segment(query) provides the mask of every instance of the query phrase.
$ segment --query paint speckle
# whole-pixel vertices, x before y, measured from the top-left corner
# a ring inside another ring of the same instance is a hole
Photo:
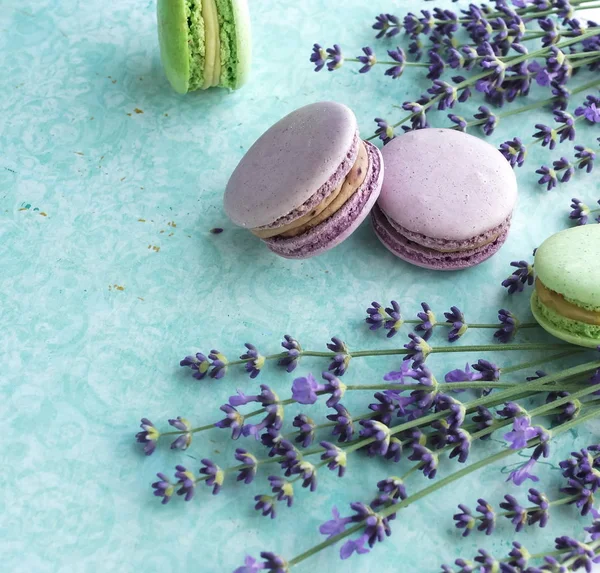
[[[164,115],[165,117],[169,117],[167,116],[170,114],[166,113]]]
[[[43,212],[38,213],[42,216],[47,217],[47,214],[46,213],[42,211]]]
[[[126,178],[127,177],[122,177],[120,180],[121,182],[125,180]]]
[[[153,245],[148,245],[148,249],[150,249],[154,251],[155,252],[159,252],[161,247]]]
[[[174,233],[170,233],[168,236],[170,237],[174,235]]]
[[[216,227],[218,228],[213,228],[209,231],[213,234],[220,234],[225,230],[222,228],[220,228]]]
[[[137,222],[146,222],[146,220],[141,218],[137,220],[139,221]]]
[[[130,113],[126,113],[128,114],[126,115],[131,117],[133,115]]]
[[[143,110],[140,109],[136,107],[135,109],[134,107],[134,112],[137,114],[142,114],[144,113]]]
[[[121,285],[114,284],[108,286],[108,290],[110,291],[114,290],[121,291],[121,292],[125,290],[125,287]]]
[[[137,297],[139,300],[144,301],[145,299],[141,297]]]
[[[161,230],[159,234],[161,234],[165,232],[164,230]]]
[[[80,156],[84,156],[84,153],[82,152],[76,151],[73,153],[80,155]]]
[[[175,228],[177,226],[175,222],[173,221],[172,221],[168,223],[168,226]]]

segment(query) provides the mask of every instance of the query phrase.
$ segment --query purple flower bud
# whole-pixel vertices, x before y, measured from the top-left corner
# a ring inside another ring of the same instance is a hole
[[[373,66],[378,62],[373,52],[372,48],[368,47],[364,47],[362,48],[364,55],[362,56],[358,56],[357,60],[363,64],[363,68],[360,68],[359,73],[366,73],[370,71]]]
[[[142,417],[140,425],[143,431],[136,433],[136,442],[144,444],[144,453],[147,455],[151,455],[155,450],[158,441],[160,437],[160,433],[150,420]]]
[[[294,496],[293,487],[292,483],[278,476],[269,476],[268,479],[273,492],[275,496],[278,501],[285,501],[288,507],[292,507]]]
[[[382,14],[376,16],[376,20],[372,27],[373,29],[378,30],[377,39],[380,39],[384,37],[391,38],[400,32],[401,25],[398,17],[391,14]]]

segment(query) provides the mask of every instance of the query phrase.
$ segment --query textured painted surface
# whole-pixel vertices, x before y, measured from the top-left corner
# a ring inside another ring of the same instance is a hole
[[[530,163],[518,173],[521,193],[511,235],[500,253],[483,265],[462,273],[440,274],[404,265],[382,247],[367,224],[342,245],[321,257],[296,263],[275,257],[263,244],[228,223],[222,209],[222,194],[230,173],[250,144],[273,122],[300,105],[324,99],[340,100],[355,110],[363,136],[371,133],[373,116],[398,117],[394,105],[428,87],[421,73],[394,82],[375,74],[363,78],[353,71],[315,75],[307,61],[313,40],[358,48],[372,42],[371,17],[381,11],[414,9],[419,3],[373,0],[366,11],[361,0],[349,0],[338,10],[315,0],[253,3],[255,62],[251,82],[239,92],[214,91],[180,96],[172,91],[160,68],[153,2],[122,2],[38,0],[28,3],[7,0],[0,15],[0,360],[1,477],[0,514],[2,569],[11,573],[230,571],[242,562],[244,553],[270,548],[290,557],[319,540],[316,529],[332,505],[370,497],[377,479],[405,470],[377,462],[352,464],[343,482],[323,473],[316,494],[299,493],[295,508],[281,511],[281,520],[268,521],[253,512],[250,496],[266,491],[265,477],[250,487],[232,485],[214,499],[206,488],[186,507],[179,499],[164,508],[149,493],[154,473],[182,462],[197,470],[200,457],[210,456],[227,466],[234,448],[217,429],[204,435],[183,455],[163,449],[145,459],[131,440],[141,415],[157,422],[180,414],[200,423],[215,421],[218,407],[236,386],[254,388],[240,372],[217,384],[196,384],[177,364],[191,350],[215,347],[235,356],[248,339],[266,352],[275,352],[281,335],[289,331],[307,347],[322,348],[328,336],[340,334],[352,348],[391,344],[368,336],[361,319],[370,300],[397,298],[410,315],[425,298],[438,313],[455,303],[476,321],[493,321],[496,309],[505,306],[527,318],[528,296],[508,301],[498,285],[511,259],[524,258],[552,232],[565,227],[569,199],[574,192],[591,202],[600,196],[591,176],[548,194],[534,184],[536,166],[550,157],[544,149],[533,150]],[[434,572],[440,562],[472,554],[477,545],[503,552],[512,537],[508,524],[501,524],[498,537],[461,540],[452,527],[454,504],[484,495],[495,501],[508,490],[495,467],[406,510],[394,524],[394,535],[371,555],[343,563],[329,550],[297,571]],[[535,549],[549,546],[552,533],[578,533],[580,524],[566,508],[545,532],[520,536]],[[346,378],[353,382],[378,380],[397,360],[357,362]],[[549,115],[531,113],[503,123],[492,142],[532,131],[531,126]],[[564,437],[556,451],[583,446],[599,434],[597,423]],[[286,397],[291,380],[269,367],[263,379]],[[547,465],[543,471],[545,484],[559,484],[558,472]],[[461,366],[462,359],[432,361],[435,370]],[[592,131],[581,130],[580,144],[592,144]],[[323,368],[316,358],[299,371]],[[367,396],[356,396],[348,405],[366,404]],[[220,236],[208,232],[213,226],[226,229]],[[470,341],[487,340],[487,335],[471,334]],[[408,484],[412,490],[424,483],[420,478]],[[522,339],[546,338],[531,332]]]

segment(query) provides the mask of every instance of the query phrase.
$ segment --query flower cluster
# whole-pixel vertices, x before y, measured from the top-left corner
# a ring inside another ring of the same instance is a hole
[[[511,275],[501,283],[503,287],[507,288],[509,294],[513,294],[516,292],[523,292],[525,285],[533,285],[535,277],[534,269],[534,265],[524,260],[520,261],[511,261],[510,266],[515,268]]]

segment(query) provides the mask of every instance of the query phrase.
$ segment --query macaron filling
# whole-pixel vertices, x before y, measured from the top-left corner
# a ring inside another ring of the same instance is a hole
[[[220,53],[220,30],[215,0],[201,0],[202,10],[202,16],[204,20],[205,34],[205,50],[204,73],[204,80],[202,85],[202,89],[206,89],[218,85],[220,81],[221,66]]]
[[[598,332],[600,335],[600,309],[590,309],[579,306],[568,300],[561,294],[551,290],[545,286],[539,278],[536,278],[535,287],[537,296],[540,303],[553,311],[558,315],[573,321],[580,322],[598,327]]]
[[[206,52],[205,45],[205,25],[201,0],[186,0],[185,7],[185,12],[187,20],[188,30],[189,76],[189,90],[194,90],[203,86],[204,80]]]
[[[309,230],[327,219],[343,206],[362,185],[366,177],[369,164],[369,159],[365,145],[361,140],[359,144],[357,157],[349,172],[336,188],[318,204],[307,213],[295,220],[280,227],[256,229],[251,231],[260,238],[268,238],[277,236],[286,237],[291,237],[299,235]]]

